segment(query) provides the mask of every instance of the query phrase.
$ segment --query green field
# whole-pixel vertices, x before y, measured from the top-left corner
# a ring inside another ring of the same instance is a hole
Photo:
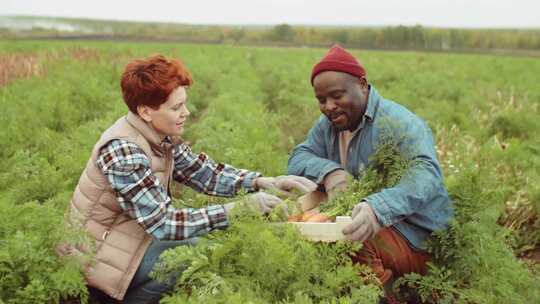
[[[133,43],[0,41],[0,170],[0,303],[58,303],[67,299],[87,301],[87,293],[80,271],[73,261],[61,260],[54,254],[54,245],[69,237],[63,229],[63,214],[92,148],[102,131],[128,110],[121,100],[119,81],[124,65],[131,59],[158,53],[182,59],[192,72],[195,83],[188,91],[188,107],[192,113],[184,138],[191,143],[194,151],[204,151],[216,160],[271,175],[285,174],[289,150],[302,140],[320,113],[309,82],[311,68],[325,53],[325,49],[287,48],[265,48],[172,44]],[[410,276],[398,286],[400,294],[427,303],[540,303],[540,267],[529,258],[540,246],[540,59],[520,57],[402,52],[383,52],[354,50],[355,54],[367,69],[369,82],[384,96],[406,106],[427,121],[434,133],[446,184],[456,207],[456,217],[449,230],[438,235],[431,248],[435,258],[427,277]],[[205,274],[220,277],[219,284],[188,295],[181,288],[163,302],[218,303],[347,303],[355,301],[374,303],[378,292],[374,286],[347,282],[347,288],[338,287],[347,280],[315,283],[306,278],[311,270],[290,256],[322,258],[332,252],[316,253],[312,246],[301,242],[298,249],[292,235],[287,235],[287,245],[281,245],[263,221],[254,220],[252,230],[268,236],[266,243],[242,230],[242,225],[232,230],[233,236],[218,235],[240,249],[251,248],[254,261],[265,257],[265,266],[247,262],[241,265],[248,271],[220,273],[224,269],[207,266]],[[183,195],[175,203],[197,206],[221,200],[204,198],[183,188],[174,191]],[[188,282],[194,286],[217,283],[203,276],[205,280]],[[182,260],[182,252],[169,255],[169,263]],[[320,276],[330,276],[335,269],[320,269]],[[321,285],[325,292],[307,290]],[[304,264],[316,268],[319,262],[315,261]],[[196,254],[214,254],[207,249]],[[278,273],[273,279],[263,279]]]

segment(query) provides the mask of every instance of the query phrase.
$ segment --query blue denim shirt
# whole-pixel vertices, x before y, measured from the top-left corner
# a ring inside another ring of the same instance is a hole
[[[437,158],[431,130],[421,119],[404,107],[379,95],[373,86],[370,86],[367,108],[360,125],[360,131],[355,134],[350,143],[347,153],[347,165],[344,169],[357,178],[369,164],[369,158],[376,150],[383,134],[390,135],[398,145],[400,152],[412,159],[411,165],[407,172],[397,185],[370,195],[364,199],[373,209],[381,225],[395,227],[409,242],[415,249],[426,249],[425,242],[433,231],[446,228],[453,211],[452,204],[444,185],[443,178]],[[304,176],[320,184],[328,173],[341,168],[338,133],[332,126],[330,122],[323,114],[310,131],[306,140],[294,148],[288,163],[288,174]]]

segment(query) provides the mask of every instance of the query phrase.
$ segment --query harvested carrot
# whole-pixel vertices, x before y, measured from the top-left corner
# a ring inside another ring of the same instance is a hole
[[[325,222],[329,222],[330,220],[330,218],[326,215],[322,213],[318,214],[316,214],[310,217],[307,221],[308,222],[318,222],[320,223]]]
[[[302,214],[298,214],[296,215],[292,215],[288,216],[288,222],[301,222],[302,220]]]
[[[316,212],[318,211],[311,210],[310,211],[306,211],[302,216],[302,222],[306,222],[307,221],[313,216],[320,213]]]

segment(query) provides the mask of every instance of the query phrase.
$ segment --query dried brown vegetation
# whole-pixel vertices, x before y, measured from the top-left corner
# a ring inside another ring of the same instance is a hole
[[[79,61],[83,62],[88,61],[95,61],[100,62],[101,58],[100,54],[97,50],[89,48],[79,47],[75,47],[67,50],[67,55],[72,58]]]
[[[46,70],[44,62],[53,62],[65,58],[71,58],[81,62],[94,61],[100,62],[102,58],[98,51],[94,49],[82,47],[73,47],[60,52],[49,52],[41,54],[29,53],[0,54],[0,87],[5,86],[16,79],[33,77],[34,76],[43,76],[46,74]]]
[[[39,59],[38,55],[34,54],[7,54],[3,55],[0,55],[0,86],[4,86],[15,79],[32,77],[33,76],[38,76],[43,74],[43,70],[39,63]]]

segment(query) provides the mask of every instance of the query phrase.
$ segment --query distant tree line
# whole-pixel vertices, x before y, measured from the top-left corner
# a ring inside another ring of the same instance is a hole
[[[45,37],[67,37],[71,36],[90,37],[106,37],[124,39],[138,39],[193,42],[243,44],[272,44],[298,46],[325,46],[336,43],[355,48],[384,49],[401,50],[405,49],[445,51],[450,50],[527,50],[536,51],[540,50],[540,29],[467,29],[431,28],[419,26],[356,27],[293,26],[286,23],[274,26],[226,26],[192,25],[172,23],[109,21],[85,19],[48,18],[60,22],[67,23],[82,29],[80,32],[64,32],[47,29],[34,28],[30,31],[14,33],[8,30],[0,28],[0,37],[18,38]]]
[[[232,41],[238,43],[254,43],[271,42],[285,44],[315,46],[337,43],[350,47],[361,48],[384,49],[444,50],[457,50],[474,49],[491,50],[496,49],[519,50],[540,50],[540,30],[493,29],[460,29],[428,28],[420,26],[398,26],[374,28],[367,28],[351,27],[347,28],[329,27],[313,27],[293,26],[286,24],[281,24],[268,29],[220,28],[216,42]]]

